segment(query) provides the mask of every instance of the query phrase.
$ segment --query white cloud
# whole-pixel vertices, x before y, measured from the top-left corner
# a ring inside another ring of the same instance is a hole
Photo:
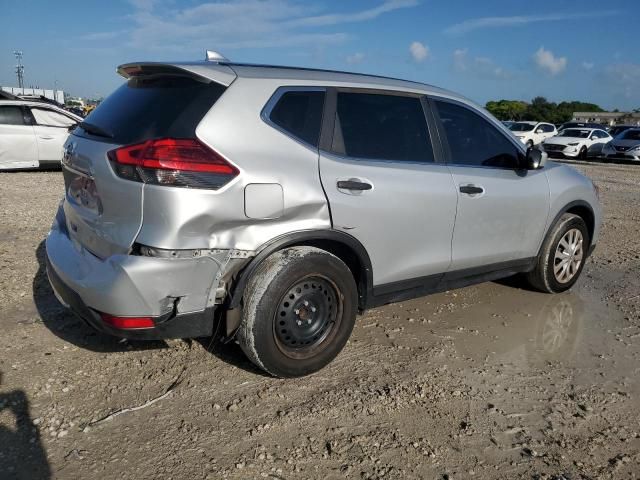
[[[410,53],[412,57],[415,62],[420,63],[427,59],[430,55],[429,47],[417,41],[415,41],[410,44],[409,49]]]
[[[591,18],[599,18],[609,16],[617,15],[621,12],[614,10],[608,10],[606,11],[592,12],[549,14],[535,15],[492,17],[483,17],[474,19],[470,19],[451,26],[445,29],[445,33],[452,34],[463,34],[474,30],[488,28],[511,27],[524,25],[537,22],[562,21]]]
[[[365,57],[364,53],[358,52],[351,55],[348,55],[345,60],[349,64],[353,65],[361,63],[365,58]]]
[[[504,79],[511,78],[511,73],[498,65],[491,59],[487,57],[470,57],[468,49],[456,49],[453,53],[453,70],[459,73],[466,73],[478,77],[483,78]]]
[[[534,53],[533,58],[534,61],[539,68],[546,71],[553,76],[557,75],[565,70],[567,65],[567,57],[557,57],[549,50],[545,50],[544,47],[540,47],[540,49]]]
[[[289,22],[289,25],[296,26],[323,26],[366,21],[374,19],[381,15],[398,9],[416,6],[418,4],[417,0],[386,0],[380,5],[376,7],[352,13],[340,14],[329,14],[313,16],[303,18],[295,19]]]
[[[591,70],[594,68],[595,64],[592,62],[583,61],[581,65],[584,70]]]
[[[126,32],[100,32],[85,36],[85,40],[104,41],[119,39],[129,47],[166,52],[182,52],[186,50],[205,49],[261,48],[290,46],[320,48],[345,42],[350,36],[342,31],[328,31],[328,27],[349,23],[370,21],[395,10],[413,7],[418,4],[418,0],[378,0],[374,6],[350,12],[335,13],[313,3],[299,0],[227,0],[190,2],[185,6],[173,0],[128,0],[134,11],[127,17],[134,25]]]

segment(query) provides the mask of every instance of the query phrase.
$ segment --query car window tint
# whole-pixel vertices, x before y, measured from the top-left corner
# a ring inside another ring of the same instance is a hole
[[[76,121],[62,114],[49,109],[35,108],[31,108],[31,112],[37,124],[40,125],[58,127],[65,128],[77,123]]]
[[[420,98],[394,95],[339,92],[337,98],[336,125],[333,140],[332,150],[337,153],[351,157],[384,160],[391,160],[411,162],[433,162],[434,158],[427,125]]]
[[[291,134],[301,140],[317,147],[318,143],[325,95],[323,91],[291,91],[282,95],[282,96],[271,112],[270,117],[271,121]]]
[[[23,112],[21,107],[17,106],[0,106],[0,124],[9,125],[24,125]]]
[[[444,129],[451,156],[450,160],[451,164],[508,168],[516,168],[519,164],[518,158],[520,154],[518,150],[500,131],[479,115],[464,107],[448,102],[436,101],[437,110]]]
[[[122,144],[131,144],[154,138],[194,138],[196,128],[204,116],[211,108],[226,89],[222,86],[214,82],[207,83],[198,79],[178,75],[161,74],[137,76],[130,78],[97,106],[84,121],[109,133],[109,141]],[[102,138],[93,136],[87,131],[80,128],[74,131],[75,135],[88,136],[96,140]]]
[[[553,132],[554,128],[552,125],[547,124],[543,124],[542,127],[543,127],[543,131],[547,133]]]

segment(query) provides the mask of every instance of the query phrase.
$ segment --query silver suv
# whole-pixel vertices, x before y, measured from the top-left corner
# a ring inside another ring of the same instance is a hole
[[[46,242],[49,279],[59,299],[96,329],[119,336],[142,339],[209,336],[219,324],[227,339],[236,339],[252,362],[274,376],[293,377],[317,371],[337,356],[349,338],[357,313],[372,307],[524,272],[536,289],[553,293],[569,289],[576,281],[597,240],[601,214],[594,184],[574,169],[547,161],[544,152],[526,148],[490,114],[457,94],[420,83],[334,71],[239,64],[221,60],[188,63],[131,63],[117,69],[127,80],[75,129],[66,143],[62,161],[66,193]]]

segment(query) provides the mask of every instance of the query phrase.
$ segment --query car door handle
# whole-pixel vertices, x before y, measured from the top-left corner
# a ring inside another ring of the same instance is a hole
[[[462,193],[470,195],[482,194],[485,191],[483,187],[474,185],[461,185],[458,190]]]
[[[374,187],[369,183],[365,182],[356,180],[339,180],[337,184],[338,189],[351,190],[357,190],[359,191],[370,190]]]
[[[52,136],[45,136],[41,135],[40,137],[39,135],[39,138],[45,140],[49,140],[55,138]]]

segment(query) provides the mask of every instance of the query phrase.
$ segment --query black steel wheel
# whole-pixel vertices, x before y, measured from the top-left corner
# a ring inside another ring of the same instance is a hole
[[[243,318],[238,334],[240,346],[251,361],[272,375],[280,377],[294,377],[312,373],[322,368],[335,358],[345,345],[354,326],[357,309],[357,288],[352,273],[342,260],[328,252],[312,247],[302,246],[289,248],[275,253],[261,263],[247,285],[243,299]]]

